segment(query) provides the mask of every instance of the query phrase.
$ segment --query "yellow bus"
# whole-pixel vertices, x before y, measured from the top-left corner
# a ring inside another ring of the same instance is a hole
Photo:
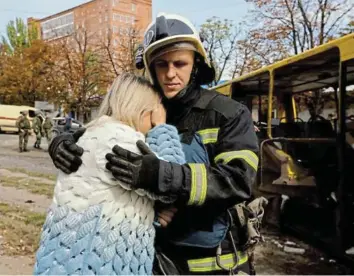
[[[353,112],[350,108],[349,93],[354,82],[354,34],[350,34],[330,42],[255,71],[212,88],[236,100],[241,101],[252,111],[253,118],[262,129],[258,132],[260,143],[260,161],[255,191],[272,196],[281,202],[280,196],[288,200],[278,205],[282,207],[280,214],[288,214],[283,216],[282,223],[290,225],[298,231],[307,227],[307,233],[314,233],[324,245],[330,245],[333,253],[354,257],[354,119]],[[309,95],[317,95],[317,100],[329,95],[333,98],[332,106],[334,111],[330,118],[315,112],[316,108],[302,110],[301,99],[308,99]]]

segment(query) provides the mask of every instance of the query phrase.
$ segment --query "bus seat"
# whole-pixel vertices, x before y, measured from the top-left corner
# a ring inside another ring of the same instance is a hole
[[[337,152],[336,143],[319,143],[313,142],[309,144],[309,151],[308,153],[310,161],[313,165],[318,165],[322,166],[326,164],[336,164],[337,156]],[[323,120],[317,121],[308,122],[306,126],[306,138],[335,138],[336,136],[331,124],[330,120]]]
[[[307,123],[301,122],[288,122],[284,123],[280,123],[279,128],[279,133],[283,134],[282,137],[291,138],[303,138],[305,134],[305,124]],[[286,150],[289,154],[295,160],[302,163],[306,168],[308,146],[306,143],[292,142],[288,142],[286,146]]]
[[[305,123],[297,122],[288,122],[284,123],[280,123],[279,127],[282,131],[284,133],[284,137],[293,138],[299,138],[303,137],[305,127]]]
[[[305,132],[306,137],[309,138],[333,138],[335,137],[335,133],[332,126],[331,122],[328,120],[323,120],[319,121],[310,121],[306,123]]]

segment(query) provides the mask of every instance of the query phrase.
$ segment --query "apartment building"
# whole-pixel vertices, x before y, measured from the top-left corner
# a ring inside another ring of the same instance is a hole
[[[80,28],[85,30],[99,39],[103,39],[109,35],[115,45],[118,43],[121,37],[127,36],[130,29],[139,30],[141,35],[152,19],[152,0],[93,0],[86,3],[58,13],[41,19],[29,18],[27,24],[37,28],[40,35],[43,40],[49,41],[61,39],[71,35]]]

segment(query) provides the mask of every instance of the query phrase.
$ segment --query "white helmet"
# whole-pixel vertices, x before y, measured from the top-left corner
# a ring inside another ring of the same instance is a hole
[[[210,63],[198,32],[190,21],[179,15],[161,13],[157,15],[157,19],[148,26],[144,34],[144,40],[143,45],[140,45],[136,57],[136,67],[139,69],[146,68],[148,74],[152,79],[153,82],[150,66],[153,59],[162,54],[169,51],[173,45],[174,50],[183,49],[187,49],[194,50],[198,55],[196,59],[197,75],[196,77],[199,84],[203,84],[211,82],[215,77],[215,71]]]

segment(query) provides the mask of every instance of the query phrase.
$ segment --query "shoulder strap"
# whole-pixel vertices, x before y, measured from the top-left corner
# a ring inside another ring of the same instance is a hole
[[[206,109],[210,104],[215,97],[219,96],[219,94],[215,93],[211,93],[208,91],[204,91],[206,92],[201,92],[205,94],[202,94],[202,95],[195,105],[195,107],[202,109]]]

